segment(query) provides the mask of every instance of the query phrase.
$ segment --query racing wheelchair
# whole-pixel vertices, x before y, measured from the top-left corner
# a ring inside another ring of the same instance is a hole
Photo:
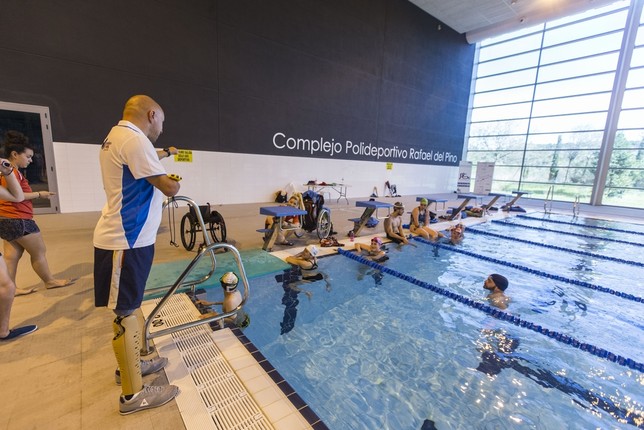
[[[308,213],[300,216],[300,225],[303,227],[295,232],[296,237],[302,237],[305,231],[310,233],[316,231],[318,238],[323,239],[327,238],[331,233],[333,229],[333,225],[331,221],[331,216],[330,209],[324,206],[324,198],[322,194],[318,194],[311,190],[302,193],[301,203],[304,210]]]
[[[226,225],[223,217],[218,211],[212,211],[209,203],[198,206],[206,228],[215,243],[221,243],[226,242]],[[190,251],[194,248],[196,241],[197,233],[203,233],[194,208],[191,205],[188,212],[181,218],[181,240],[183,245],[186,250]]]

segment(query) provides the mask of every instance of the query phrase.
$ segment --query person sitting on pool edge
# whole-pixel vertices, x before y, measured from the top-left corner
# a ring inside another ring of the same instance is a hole
[[[384,220],[384,227],[387,237],[393,242],[399,244],[408,244],[409,242],[405,235],[403,231],[402,224],[402,214],[404,213],[405,209],[401,202],[396,202],[393,207],[393,210],[388,217]]]
[[[317,256],[319,252],[318,248],[313,245],[309,245],[301,252],[293,256],[286,257],[286,262],[294,266],[298,266],[304,270],[312,270],[317,268]]]
[[[355,249],[359,255],[365,253],[367,257],[376,262],[383,262],[389,259],[385,252],[382,248],[382,239],[378,237],[372,237],[369,248],[365,244],[355,243]]]
[[[418,235],[428,240],[434,240],[440,237],[444,237],[444,234],[429,227],[431,216],[428,207],[428,201],[426,198],[422,198],[418,207],[413,209],[410,216],[409,228],[410,232]]]
[[[491,274],[485,279],[483,287],[490,292],[487,297],[487,298],[492,305],[502,310],[507,309],[510,298],[504,294],[504,293],[510,283],[507,278],[499,274]]]

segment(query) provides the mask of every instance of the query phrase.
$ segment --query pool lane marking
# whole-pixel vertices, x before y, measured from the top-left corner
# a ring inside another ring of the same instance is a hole
[[[543,247],[590,257],[598,259],[602,259],[611,261],[640,267],[644,267],[644,263],[607,256],[568,248],[551,245],[505,235],[481,230],[476,228],[469,227],[467,231],[477,234],[500,238],[505,240],[509,240],[532,245]]]
[[[596,356],[640,372],[644,374],[644,363],[638,362],[630,358],[624,357],[602,348],[580,341],[575,338],[541,326],[478,301],[473,300],[451,291],[420,280],[387,267],[349,251],[339,248],[338,253],[347,257],[391,275],[459,302],[472,308],[480,310],[489,315],[502,320],[510,322],[517,326],[523,327]]]

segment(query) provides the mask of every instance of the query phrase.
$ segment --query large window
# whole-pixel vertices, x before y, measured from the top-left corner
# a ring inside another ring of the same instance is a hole
[[[532,197],[543,198],[552,194],[556,200],[644,208],[644,27],[639,18],[633,19],[636,4],[642,0],[616,2],[610,6],[528,28],[479,43],[468,135],[467,158],[475,166],[478,161],[495,161],[493,192],[505,192],[520,190],[530,192]]]

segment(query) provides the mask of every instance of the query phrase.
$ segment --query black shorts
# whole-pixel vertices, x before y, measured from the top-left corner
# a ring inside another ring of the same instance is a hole
[[[33,219],[25,219],[3,218],[0,221],[0,238],[9,242],[20,238],[29,234],[41,232],[40,231],[36,223]]]
[[[154,255],[154,244],[146,247],[123,250],[106,250],[95,248],[94,275],[95,307],[106,306],[110,309],[126,311],[125,310],[137,310],[141,305],[147,280],[150,272]]]
[[[397,237],[393,237],[389,235],[387,235],[387,238],[391,240],[393,242],[397,244],[403,243],[403,240]]]

